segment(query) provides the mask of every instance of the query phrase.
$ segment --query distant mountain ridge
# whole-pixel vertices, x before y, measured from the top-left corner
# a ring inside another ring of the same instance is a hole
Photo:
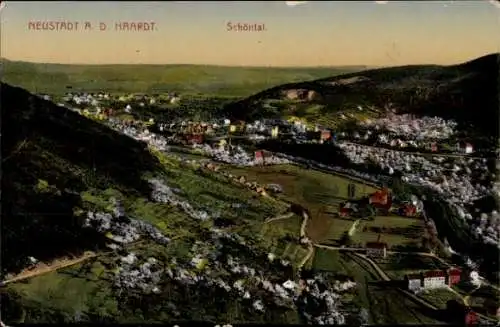
[[[318,105],[322,107],[316,115],[330,115],[338,111],[355,108],[359,105],[364,105],[382,108],[390,104],[400,112],[434,115],[456,119],[465,124],[472,124],[481,129],[486,129],[490,132],[498,134],[499,85],[498,81],[500,74],[499,64],[500,52],[484,56],[462,64],[449,66],[429,65],[415,65],[373,69],[309,81],[285,84],[268,89],[241,100],[228,104],[225,109],[226,113],[234,119],[250,119],[266,117],[277,117],[289,114],[301,117],[301,110],[293,110],[294,106]],[[272,103],[282,101],[293,104],[283,106],[273,107]]]

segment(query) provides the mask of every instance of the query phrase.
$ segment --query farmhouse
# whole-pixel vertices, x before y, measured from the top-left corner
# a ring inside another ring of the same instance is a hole
[[[405,276],[405,280],[407,288],[410,291],[416,292],[422,289],[422,274],[410,274]]]
[[[450,268],[448,271],[448,285],[451,286],[456,284],[461,281],[461,276],[462,272],[461,269],[455,268]]]
[[[392,205],[392,199],[387,188],[382,189],[384,190],[379,190],[377,191],[369,197],[369,203],[374,207],[377,209],[381,209],[387,212],[388,212]]]
[[[254,154],[255,158],[255,161],[260,164],[264,164],[264,152],[261,150],[257,151],[256,150]]]
[[[445,271],[437,270],[433,271],[429,271],[425,273],[424,272],[423,287],[425,289],[441,288],[446,286],[446,283],[447,275]]]
[[[474,151],[473,146],[471,143],[464,142],[460,142],[456,144],[457,150],[458,151],[467,154],[469,154],[473,152]]]
[[[351,215],[352,215],[353,212],[357,212],[358,210],[357,205],[353,203],[349,202],[347,202],[343,204],[340,209],[339,214],[342,217],[347,217]]]
[[[415,217],[417,214],[417,207],[412,204],[407,203],[400,207],[399,209],[399,213],[401,216],[408,217]]]
[[[327,130],[323,130],[322,132],[321,130],[320,139],[322,141],[326,141],[330,139],[331,137],[331,132]]]
[[[381,258],[379,257],[385,258],[387,255],[387,244],[383,242],[367,242],[366,245],[366,254],[370,257],[376,257]]]

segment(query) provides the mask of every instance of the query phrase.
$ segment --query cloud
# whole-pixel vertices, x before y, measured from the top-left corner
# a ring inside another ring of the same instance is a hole
[[[386,4],[390,1],[375,1],[376,4]]]
[[[285,4],[290,7],[294,7],[294,6],[306,4],[309,1],[285,1]]]
[[[498,0],[489,0],[489,2],[497,8],[500,8],[500,1]]]

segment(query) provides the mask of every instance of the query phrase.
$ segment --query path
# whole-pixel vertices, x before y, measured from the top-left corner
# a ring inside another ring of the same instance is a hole
[[[308,246],[308,252],[301,262],[299,264],[299,269],[303,267],[311,257],[314,252],[314,247],[311,241],[309,240],[307,244]],[[307,224],[309,217],[305,209],[302,213],[304,219],[303,220],[300,231],[300,237],[306,237],[306,230]]]
[[[42,267],[19,275],[10,279],[3,281],[2,284],[4,285],[8,283],[16,282],[44,274],[58,270],[64,268],[75,265],[91,258],[98,256],[99,255],[93,252],[88,253],[80,257],[70,260],[65,260],[64,262],[50,266]]]
[[[292,217],[294,214],[293,212],[289,212],[289,213],[284,214],[273,217],[268,219],[264,222],[265,224],[269,223],[273,221],[280,220],[288,219]]]
[[[358,225],[361,220],[362,219],[358,219],[354,221],[352,225],[348,231],[348,236],[351,237],[353,236],[356,231],[356,229]]]

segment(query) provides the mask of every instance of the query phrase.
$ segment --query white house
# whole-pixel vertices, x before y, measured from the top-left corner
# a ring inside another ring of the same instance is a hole
[[[466,143],[464,150],[465,153],[468,154],[469,154],[473,152],[473,148],[472,144],[468,143]]]
[[[387,255],[387,244],[382,242],[367,242],[366,245],[366,252],[367,256],[372,257],[380,257],[385,258]]]
[[[424,274],[424,278],[423,285],[424,289],[428,289],[441,288],[446,287],[446,272],[444,271],[437,270],[435,271],[431,271],[427,272]]]
[[[410,274],[405,276],[405,282],[406,280],[408,290],[414,292],[421,290],[422,286],[422,275],[420,274]]]

